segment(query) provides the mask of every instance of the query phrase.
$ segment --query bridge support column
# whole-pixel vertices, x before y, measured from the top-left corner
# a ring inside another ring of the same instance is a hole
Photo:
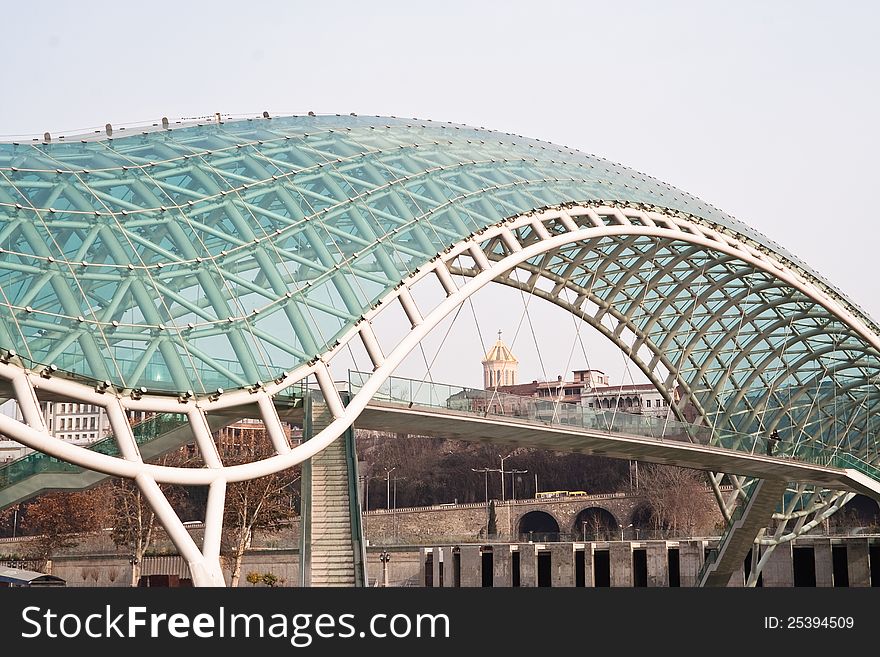
[[[555,544],[550,546],[551,560],[551,586],[555,588],[558,587],[574,587],[574,555],[573,544],[569,543]]]
[[[666,542],[651,542],[646,545],[647,571],[647,583],[648,587],[668,587],[669,581],[668,575],[667,550]]]
[[[443,582],[441,580],[441,567],[443,556],[443,549],[439,547],[433,547],[432,564],[432,570],[433,568],[432,577],[433,587],[439,587],[443,586]]]
[[[520,564],[520,587],[537,587],[537,553],[535,543],[519,544]]]
[[[430,548],[420,548],[419,553],[419,587],[426,587],[427,564],[427,554],[432,554],[432,563],[433,561],[433,554]]]
[[[508,545],[496,545],[493,554],[493,586],[499,588],[508,588],[512,587],[512,554]]]
[[[818,539],[813,542],[814,556],[816,575],[816,587],[833,587],[833,565],[831,543],[830,539]]]
[[[482,584],[482,567],[480,546],[474,545],[465,545],[460,548],[460,587],[480,587]]]
[[[448,546],[442,549],[443,553],[443,588],[454,588],[457,586],[456,577],[456,560],[460,558],[460,555],[457,556],[453,546]]]
[[[704,550],[703,541],[682,541],[679,546],[680,564],[680,587],[692,587],[697,585],[697,576],[704,559],[703,554]]]
[[[792,547],[790,542],[775,546],[761,572],[762,581],[764,587],[789,587],[793,585],[793,562]]]
[[[585,587],[595,587],[594,574],[593,543],[585,543],[584,550],[584,575]]]
[[[627,542],[612,542],[609,549],[611,587],[616,587],[625,588],[632,587],[632,553],[631,544]]]
[[[850,587],[867,587],[871,585],[870,580],[869,555],[869,545],[866,539],[850,541],[847,546],[847,553],[849,584]]]

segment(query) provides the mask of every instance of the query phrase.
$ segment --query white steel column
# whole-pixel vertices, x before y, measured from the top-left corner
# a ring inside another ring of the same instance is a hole
[[[270,396],[262,392],[258,397],[258,406],[260,410],[262,420],[274,449],[277,454],[283,454],[290,452],[290,446],[281,424],[279,416]]]
[[[194,585],[198,587],[224,587],[225,583],[219,559],[207,559],[198,548],[176,513],[155,481],[145,473],[140,473],[135,478],[139,488],[154,510],[162,525],[182,556],[187,562],[190,568]]]
[[[226,482],[221,479],[214,482],[209,486],[205,520],[203,548],[202,552],[206,562],[216,563],[216,568],[221,568],[219,563],[225,504]]]

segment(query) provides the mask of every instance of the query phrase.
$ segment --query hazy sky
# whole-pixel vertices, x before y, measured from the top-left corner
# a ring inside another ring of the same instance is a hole
[[[804,259],[873,315],[880,318],[880,297],[876,286],[878,231],[873,200],[879,184],[880,2],[457,2],[269,2],[48,2],[32,0],[3,6],[1,135],[34,133],[220,112],[353,112],[451,120],[545,139],[608,157],[676,185],[735,215]],[[546,357],[553,374],[569,363],[567,347]],[[594,358],[619,375],[620,355],[598,353]],[[541,376],[535,359],[524,358],[526,376]],[[499,323],[512,332],[520,314],[515,314]]]

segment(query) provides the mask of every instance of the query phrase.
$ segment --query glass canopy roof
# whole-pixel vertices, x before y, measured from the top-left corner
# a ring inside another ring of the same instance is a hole
[[[0,144],[0,348],[13,349],[29,363],[50,365],[88,379],[108,380],[119,387],[175,392],[238,388],[273,378],[326,351],[375,301],[444,248],[501,219],[558,203],[606,201],[641,203],[684,212],[745,237],[788,260],[849,307],[858,310],[792,256],[744,224],[692,196],[641,173],[596,157],[531,139],[453,124],[379,117],[307,116],[241,120],[81,142]]]

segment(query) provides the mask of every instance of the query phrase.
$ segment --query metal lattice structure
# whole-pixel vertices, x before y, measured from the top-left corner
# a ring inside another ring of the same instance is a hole
[[[481,287],[494,280],[564,307],[616,343],[667,398],[680,417],[690,405],[702,424],[762,436],[776,429],[788,443],[790,455],[843,452],[875,466],[880,463],[874,414],[880,395],[880,329],[868,315],[797,258],[744,224],[698,199],[631,169],[548,143],[453,124],[345,115],[241,120],[63,143],[0,144],[0,374],[21,407],[24,423],[0,416],[0,432],[38,450],[98,471],[137,479],[191,567],[197,584],[222,583],[217,557],[225,484],[287,468],[315,454],[353,424],[375,390],[428,331]],[[186,414],[207,467],[179,470],[144,463],[125,410]],[[108,411],[120,457],[88,451],[49,437],[38,410],[44,396],[98,404]],[[207,414],[243,406],[258,408],[277,454],[257,463],[224,467],[212,443]],[[280,427],[275,401],[309,377],[317,383],[334,419],[318,436],[293,450]],[[794,483],[777,513],[777,531],[761,540],[771,546],[806,530],[845,503],[847,495]],[[205,545],[196,547],[158,488],[157,482],[210,485]],[[344,405],[327,367],[351,340],[361,342],[375,367],[371,381]],[[411,323],[411,332],[390,346],[373,332],[372,320],[391,305],[401,307]],[[409,290],[427,277],[436,277],[447,296],[433,308],[419,308]],[[733,497],[724,498],[718,486],[722,475],[711,475],[722,510],[729,515],[746,483],[736,477]]]

